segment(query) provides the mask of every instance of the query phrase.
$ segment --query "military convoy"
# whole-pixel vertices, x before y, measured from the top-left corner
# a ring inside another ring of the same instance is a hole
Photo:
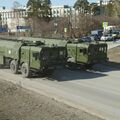
[[[71,43],[67,43],[68,61],[67,59],[67,61],[68,65],[74,68],[75,67],[79,67],[83,69],[91,68],[94,64],[99,63],[100,63],[104,62],[108,60],[107,55],[107,44],[105,43],[98,43],[92,42],[90,43],[86,42],[88,43],[79,42],[75,43],[77,42],[69,42]]]
[[[84,42],[79,39],[69,40],[53,39],[37,38],[29,38],[29,40],[33,40],[45,42],[45,44],[47,44],[57,46],[61,46],[66,47],[67,51],[67,62],[66,62],[68,67],[70,68],[74,68],[78,67],[84,69],[91,68],[94,64],[102,62],[106,62],[108,60],[107,55],[107,45],[106,43],[90,42]]]
[[[55,39],[35,38],[26,38],[28,37],[20,39],[14,38],[0,38],[0,64],[4,66],[10,66],[11,71],[15,74],[17,74],[19,70],[20,71],[24,77],[29,77],[33,75],[34,74],[39,73],[44,74],[53,72],[57,66],[69,66],[70,68],[77,67],[82,67],[86,68],[90,67],[96,63],[107,61],[107,44],[105,43],[99,43],[93,42],[89,43],[81,42],[79,40],[76,42],[72,40],[73,41],[59,40]]]
[[[4,66],[10,66],[11,71],[15,74],[17,74],[19,69],[24,77],[29,77],[34,74],[37,73],[45,74],[46,73],[50,73],[55,70],[55,68],[59,65],[64,65],[66,61],[66,50],[64,47],[60,46],[50,46],[46,45],[42,42],[38,41],[31,41],[27,40],[25,41],[21,40],[5,39],[1,38],[3,39],[0,39],[0,64]]]

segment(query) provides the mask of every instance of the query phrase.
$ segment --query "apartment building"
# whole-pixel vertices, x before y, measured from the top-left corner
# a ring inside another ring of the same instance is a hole
[[[6,9],[5,7],[1,7],[0,10],[1,19],[1,23],[3,26],[6,25],[8,26],[9,31],[14,32],[16,32],[17,28],[16,30],[17,26],[25,26],[26,24],[25,18],[28,16],[27,12],[27,8],[23,7],[22,7],[15,9]],[[64,5],[60,6],[51,6],[52,17],[66,17],[70,16],[71,20],[71,21],[75,21],[74,18],[75,20],[75,16],[79,14],[79,11],[77,11],[72,7],[67,5]]]
[[[52,17],[65,17],[69,15],[70,15],[71,10],[73,10],[73,8],[67,5],[63,5],[61,6],[53,6],[51,7]]]
[[[6,7],[1,7],[0,10],[1,24],[3,26],[7,25],[8,26],[8,30],[12,32],[16,32],[17,28],[16,30],[16,26],[20,26],[21,24],[21,26],[25,25],[25,18],[27,17],[27,13],[26,8],[22,8],[12,9],[13,8],[9,9],[4,8]]]
[[[101,5],[106,5],[111,1],[109,0],[99,0],[98,3],[98,5],[103,4]]]

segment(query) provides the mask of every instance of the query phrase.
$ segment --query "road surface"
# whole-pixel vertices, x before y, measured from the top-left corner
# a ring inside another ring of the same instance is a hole
[[[96,65],[93,70],[83,71],[77,70],[75,71],[71,71],[67,69],[60,69],[56,71],[53,75],[48,78],[34,78],[28,79],[22,78],[21,74],[17,75],[13,75],[8,69],[0,69],[0,78],[4,79],[5,80],[10,81],[16,84],[18,84],[27,89],[32,90],[39,93],[53,98],[57,100],[58,101],[62,102],[76,108],[80,109],[85,110],[85,111],[98,116],[105,119],[110,120],[120,120],[120,70],[116,68],[113,68],[109,66],[101,65]]]
[[[114,48],[115,47],[120,46],[120,40],[115,41],[117,42],[109,41],[111,42],[106,42],[108,45],[108,49]]]

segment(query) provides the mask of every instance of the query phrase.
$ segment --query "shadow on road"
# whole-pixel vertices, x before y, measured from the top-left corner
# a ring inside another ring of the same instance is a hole
[[[48,80],[55,81],[55,80],[60,82],[64,81],[68,81],[81,80],[91,80],[95,78],[98,78],[108,76],[107,73],[107,72],[114,71],[120,71],[120,63],[110,62],[108,62],[104,64],[98,64],[94,65],[93,69],[91,70],[81,71],[83,70],[76,70],[78,69],[74,70],[64,69],[59,69],[55,71],[53,75],[47,76],[48,77],[44,76],[44,77],[48,79]],[[40,79],[40,76],[39,77]]]
[[[115,62],[110,61],[106,64],[114,68],[115,69],[116,69],[120,70],[120,63],[117,63]]]
[[[104,72],[102,73],[106,72],[115,71],[120,71],[120,63],[112,62],[108,61],[110,62],[107,62],[103,64],[98,64],[93,67],[93,70],[95,71]]]
[[[79,80],[91,80],[89,79],[93,80],[91,79],[101,77],[107,76],[107,75],[97,72],[91,70],[85,71],[76,70],[72,71],[67,69],[63,69],[55,71],[55,73],[47,79],[52,80],[56,80],[60,82],[64,81]]]
[[[84,71],[80,70],[71,70],[64,68],[66,69],[59,69],[54,72],[54,74],[46,77],[47,76],[43,76],[37,75],[31,77],[33,78],[47,78],[49,80],[53,81],[55,80],[60,82],[64,81],[68,81],[81,80],[93,80],[94,78],[98,78],[108,76],[107,72],[114,71],[120,71],[120,63],[110,62],[109,62],[105,64],[98,64],[94,66],[92,70],[88,70]],[[9,68],[5,68],[3,69],[7,69]]]
[[[107,76],[107,72],[114,71],[120,71],[120,63],[110,62],[105,63],[107,64],[96,64],[93,68],[92,70],[88,70],[84,71],[80,70],[74,70],[72,71],[67,69],[63,69],[55,71],[55,73],[51,76],[47,79],[53,80],[56,80],[61,82],[64,81],[79,80],[93,80],[91,79],[102,77]]]

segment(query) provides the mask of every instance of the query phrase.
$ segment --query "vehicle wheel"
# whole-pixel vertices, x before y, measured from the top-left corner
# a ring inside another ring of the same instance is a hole
[[[21,67],[21,70],[23,77],[27,78],[31,77],[31,75],[29,67],[27,63],[23,63]]]
[[[13,60],[10,62],[10,68],[12,72],[12,73],[17,74],[18,72],[18,65],[17,61]]]

